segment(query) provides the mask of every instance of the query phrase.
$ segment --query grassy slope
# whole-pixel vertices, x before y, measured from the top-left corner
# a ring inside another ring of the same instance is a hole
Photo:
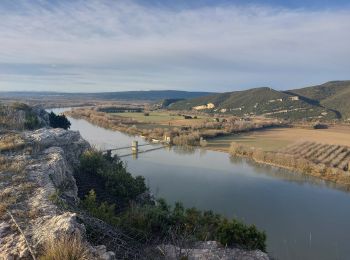
[[[253,113],[253,114],[258,115],[285,110],[290,110],[285,113],[276,113],[275,116],[282,118],[293,118],[298,119],[306,117],[316,117],[327,110],[307,100],[303,100],[293,101],[289,99],[292,95],[290,94],[274,90],[270,88],[264,87],[262,88],[258,88],[241,91],[231,92],[192,99],[180,101],[175,103],[170,106],[171,109],[190,109],[195,106],[202,105],[209,103],[214,103],[218,112],[220,109],[227,109],[227,113],[228,113],[240,116]],[[333,118],[337,115],[331,111],[328,111],[327,118]],[[282,98],[282,102],[276,100]],[[212,110],[208,110],[208,112],[215,112]],[[270,102],[271,100],[275,100],[275,102]],[[241,107],[241,111],[237,109]],[[295,109],[299,109],[296,111],[292,111]]]
[[[350,81],[332,81],[321,85],[313,86],[305,88],[292,90],[288,91],[289,93],[293,93],[313,100],[323,106],[334,110],[339,111],[343,119],[350,118]]]

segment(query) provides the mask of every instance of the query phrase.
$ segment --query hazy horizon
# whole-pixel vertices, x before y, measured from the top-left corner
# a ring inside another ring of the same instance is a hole
[[[328,81],[348,79],[350,63],[350,4],[343,0],[333,1],[284,1],[280,0],[232,1],[225,0],[170,1],[145,0],[123,1],[61,1],[53,0],[49,1],[35,0],[29,3],[5,0],[0,2],[0,91],[46,91],[79,93],[84,92],[107,92],[153,90],[174,90],[220,92],[226,92],[266,86],[278,90],[284,90],[320,84]]]

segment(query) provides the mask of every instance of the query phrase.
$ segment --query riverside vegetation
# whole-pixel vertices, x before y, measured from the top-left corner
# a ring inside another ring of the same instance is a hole
[[[81,197],[83,198],[81,206],[93,215],[107,222],[112,225],[125,229],[135,229],[142,233],[151,243],[156,243],[163,240],[169,239],[175,232],[184,239],[186,237],[187,242],[199,240],[218,240],[223,244],[229,246],[237,246],[252,250],[257,249],[266,250],[266,237],[265,233],[260,231],[253,225],[247,225],[235,219],[228,220],[222,216],[211,211],[201,211],[195,208],[191,208],[185,209],[181,203],[176,203],[173,208],[162,199],[155,201],[151,199],[145,199],[140,202],[139,197],[148,192],[143,176],[133,177],[127,171],[122,161],[116,156],[110,157],[94,150],[89,150],[82,155],[80,162],[80,167],[76,174],[76,179],[79,187],[84,187],[84,189],[79,188]]]
[[[139,135],[143,136],[150,141],[153,139],[162,140],[166,136],[171,137],[173,145],[188,145],[193,146],[206,144],[200,141],[204,139],[244,132],[272,127],[284,126],[285,122],[274,119],[257,118],[256,120],[245,120],[235,117],[220,118],[207,116],[200,119],[189,116],[193,119],[185,119],[177,124],[173,123],[171,126],[171,121],[167,121],[163,124],[149,122],[146,124],[130,117],[126,117],[111,113],[101,112],[99,107],[94,108],[89,108],[75,109],[65,112],[65,114],[74,118],[79,118],[84,119],[96,125],[106,128],[119,131],[133,135]],[[177,116],[179,113],[175,113]],[[196,123],[192,123],[194,120]]]
[[[153,139],[161,140],[166,136],[172,137],[172,144],[184,146],[208,146],[209,149],[219,150],[222,148],[211,145],[218,137],[222,138],[234,134],[251,132],[257,130],[274,131],[266,129],[279,127],[280,131],[291,131],[300,132],[300,126],[295,131],[285,127],[288,122],[274,119],[256,117],[244,119],[232,116],[221,117],[207,116],[201,113],[197,114],[197,119],[196,123],[188,123],[184,126],[186,120],[176,120],[168,121],[175,125],[179,122],[177,126],[169,127],[170,126],[156,127],[160,123],[148,122],[152,127],[144,128],[144,122],[140,123],[140,118],[145,117],[144,115],[137,115],[138,120],[131,118],[129,114],[142,114],[140,113],[128,113],[128,116],[120,116],[119,114],[100,112],[98,107],[88,109],[75,109],[68,112],[68,115],[78,118],[82,118],[94,124],[107,128],[124,132],[133,135],[141,135],[151,142]],[[333,144],[323,144],[321,136],[333,139],[335,133],[327,129],[323,130],[317,130],[318,123],[311,123],[304,122],[301,126],[309,131],[313,133],[314,137],[320,136],[319,140],[310,142],[304,141],[304,143],[289,141],[284,143],[277,140],[273,143],[279,149],[268,150],[233,143],[229,149],[223,150],[235,155],[249,157],[260,163],[271,164],[296,171],[341,184],[350,185],[349,169],[350,159],[349,147],[343,145],[339,145],[339,140]],[[340,136],[346,136],[345,132],[338,135]],[[291,145],[295,149],[289,149]],[[297,127],[294,123],[291,126]],[[320,152],[316,149],[321,148]],[[155,118],[158,112],[155,112]],[[227,147],[231,142],[229,140]],[[179,112],[174,114],[179,115]],[[303,149],[296,149],[299,147]]]
[[[265,151],[261,149],[248,146],[233,142],[232,143],[228,152],[234,156],[241,156],[250,158],[258,162],[269,164],[289,169],[295,170],[302,173],[341,184],[350,185],[350,148],[346,146],[325,144],[312,142],[298,142],[278,151]]]

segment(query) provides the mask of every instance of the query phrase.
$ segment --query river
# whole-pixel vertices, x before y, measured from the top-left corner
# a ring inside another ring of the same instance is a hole
[[[195,206],[201,209],[210,209],[226,216],[239,218],[247,223],[254,224],[260,229],[266,231],[269,254],[278,259],[350,259],[350,193],[336,188],[332,184],[310,177],[269,166],[257,164],[248,160],[237,158],[231,159],[228,154],[202,149],[184,150],[176,147],[169,149],[162,149],[139,154],[137,159],[130,156],[122,157],[132,175],[143,175],[149,187],[156,196],[165,198],[170,203],[181,201],[187,207]],[[95,126],[86,121],[69,118],[72,124],[71,129],[80,131],[81,135],[94,146],[101,149],[129,146],[132,140],[137,140],[141,143],[145,143],[143,139]],[[120,150],[118,155],[129,154],[129,150]],[[52,109],[56,114],[66,109]]]

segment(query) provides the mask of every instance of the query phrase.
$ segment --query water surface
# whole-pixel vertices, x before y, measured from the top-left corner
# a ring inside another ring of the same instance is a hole
[[[159,197],[163,197],[170,202],[181,201],[188,207],[194,206],[203,209],[210,209],[229,217],[236,217],[248,223],[256,224],[258,228],[266,231],[268,239],[268,250],[270,254],[278,259],[349,259],[350,251],[350,198],[349,193],[335,188],[332,184],[310,177],[272,167],[260,165],[249,161],[237,158],[231,160],[228,154],[198,149],[194,150],[185,150],[176,148],[151,151],[153,152],[139,154],[138,158],[124,157],[130,172],[136,175],[143,175],[154,194]],[[71,130],[79,130],[82,136],[93,145],[101,149],[128,146],[135,138],[141,143],[145,143],[142,139],[94,126],[86,121],[69,118],[72,124]],[[127,150],[117,152],[121,155],[131,152]]]

